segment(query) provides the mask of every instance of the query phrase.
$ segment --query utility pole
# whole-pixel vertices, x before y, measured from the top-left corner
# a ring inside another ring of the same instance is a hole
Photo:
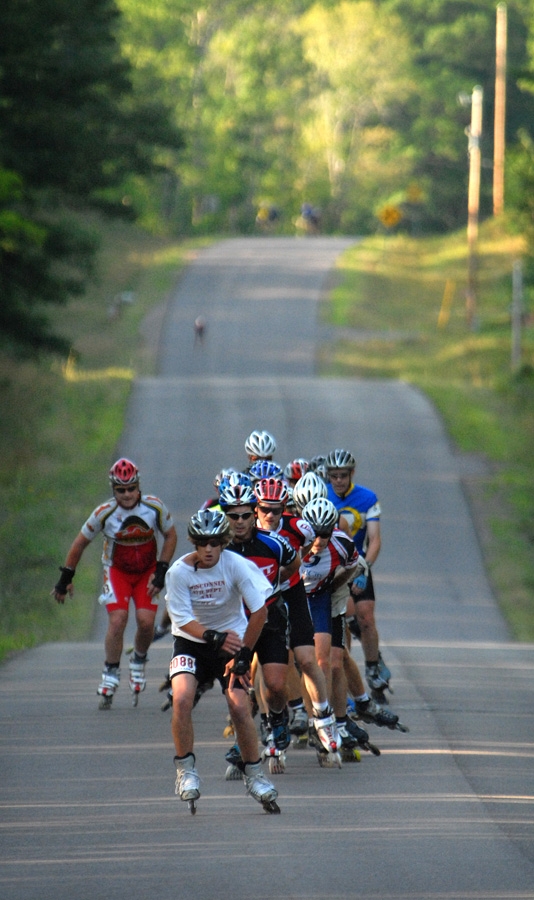
[[[495,217],[501,215],[504,209],[504,177],[506,89],[507,43],[507,3],[501,2],[497,4],[496,17],[496,67],[495,90],[494,139],[493,194],[493,213]]]
[[[466,317],[469,328],[474,328],[475,324],[476,304],[476,266],[480,193],[481,153],[480,143],[482,132],[482,114],[483,88],[475,85],[472,92],[471,105],[471,126],[467,129],[468,139],[469,170],[467,240],[468,250],[468,267],[466,301]]]

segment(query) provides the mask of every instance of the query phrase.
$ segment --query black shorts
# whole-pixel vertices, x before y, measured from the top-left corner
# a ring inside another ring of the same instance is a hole
[[[227,689],[228,680],[223,674],[228,661],[232,658],[230,654],[216,650],[205,643],[196,642],[177,635],[174,639],[173,657],[170,665],[169,674],[171,681],[176,676],[183,673],[192,674],[201,685],[218,680],[221,685],[223,692]],[[240,682],[236,682],[236,686],[240,686]]]
[[[295,585],[282,593],[282,595],[287,605],[290,631],[289,636],[289,644],[291,649],[302,646],[314,646],[314,628],[311,616],[306,592],[302,580],[299,580]]]
[[[351,597],[355,604],[363,600],[370,600],[375,601],[375,597],[373,581],[372,576],[370,568],[369,571],[366,587],[363,592],[357,595],[353,595],[351,591]]]
[[[289,627],[287,606],[280,600],[268,606],[268,617],[254,649],[261,665],[272,663],[288,664],[289,656]]]
[[[341,614],[332,618],[332,647],[344,649],[346,644],[345,615],[346,614]]]

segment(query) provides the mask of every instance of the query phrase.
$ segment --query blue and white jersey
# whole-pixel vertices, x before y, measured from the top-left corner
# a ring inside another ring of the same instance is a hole
[[[381,513],[380,505],[375,493],[362,485],[352,484],[344,497],[339,497],[333,489],[332,485],[328,483],[328,498],[336,507],[349,524],[351,535],[358,552],[365,554],[365,547],[368,521],[378,521]]]

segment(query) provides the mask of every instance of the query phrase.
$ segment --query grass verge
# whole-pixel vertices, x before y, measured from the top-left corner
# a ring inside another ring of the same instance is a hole
[[[91,219],[89,223],[103,236],[97,276],[84,296],[57,310],[51,318],[56,331],[68,336],[72,349],[69,359],[18,360],[0,353],[0,399],[3,411],[3,425],[0,435],[0,477],[4,514],[0,523],[1,611],[0,661],[10,653],[47,640],[83,640],[89,636],[95,612],[95,598],[101,578],[100,546],[90,547],[76,576],[75,598],[60,608],[49,594],[70,543],[94,505],[95,497],[106,495],[106,475],[122,430],[125,410],[134,376],[153,372],[158,326],[158,312],[176,281],[180,269],[203,241],[179,242],[152,237],[134,226]],[[150,311],[153,327],[140,343],[140,327]]]
[[[520,238],[506,234],[503,225],[492,221],[482,227],[478,250],[476,316],[472,327],[467,326],[465,304],[467,262],[465,234],[415,239],[402,236],[368,238],[345,254],[338,264],[337,284],[322,307],[325,321],[340,328],[338,336],[322,350],[320,362],[323,374],[365,377],[397,377],[419,386],[434,401],[458,450],[481,455],[486,459],[488,475],[465,479],[464,486],[470,500],[493,589],[514,636],[521,640],[534,640],[534,570],[532,509],[534,501],[534,329],[532,317],[524,316],[521,363],[512,371],[510,310],[512,266],[523,250]]]

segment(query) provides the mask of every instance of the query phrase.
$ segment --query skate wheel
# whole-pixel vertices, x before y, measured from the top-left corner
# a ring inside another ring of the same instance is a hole
[[[400,731],[403,733],[408,733],[410,729],[406,726],[399,722],[395,725],[395,729]]]
[[[346,749],[341,751],[341,756],[342,762],[350,763],[351,762],[361,762],[361,755],[358,749],[356,747],[354,748]]]
[[[234,736],[234,730],[232,725],[227,725],[224,730],[223,733],[223,737],[228,738]]]
[[[308,744],[308,734],[303,734],[294,737],[292,742],[292,746],[296,749],[300,749],[307,748]]]
[[[99,702],[99,710],[105,710],[110,709],[112,704],[112,695],[106,696],[108,695],[102,695]]]
[[[269,762],[269,770],[270,774],[276,775],[280,775],[285,773],[285,756],[282,755],[278,756],[274,756],[270,757]]]
[[[139,692],[135,690],[132,696],[132,705],[134,708],[137,707],[139,699]]]
[[[188,806],[189,810],[192,815],[195,815],[197,810],[196,805],[196,801],[192,799],[188,801]]]
[[[270,814],[280,814],[280,808],[275,800],[269,800],[271,801],[266,801],[262,803],[264,811]]]
[[[372,753],[372,755],[376,756],[380,756],[381,752],[379,748],[375,745],[369,742],[367,742],[367,743],[364,749],[365,749]]]

